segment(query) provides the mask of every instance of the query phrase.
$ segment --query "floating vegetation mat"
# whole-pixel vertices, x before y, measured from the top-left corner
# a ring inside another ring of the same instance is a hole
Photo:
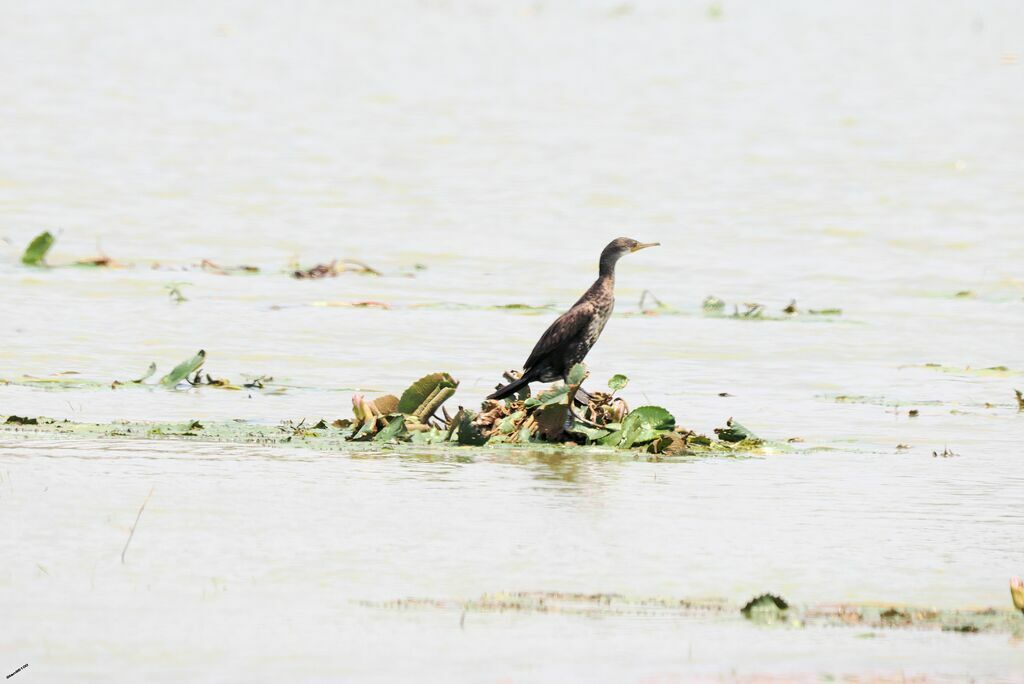
[[[352,396],[353,418],[334,421],[331,426],[344,431],[349,441],[402,442],[417,444],[456,444],[466,446],[549,443],[570,446],[595,446],[639,450],[649,454],[666,456],[712,454],[733,455],[763,452],[767,449],[764,441],[730,418],[711,438],[678,426],[673,415],[660,406],[644,406],[631,410],[625,400],[616,395],[629,383],[624,375],[615,375],[607,383],[608,391],[589,393],[581,388],[589,373],[583,364],[578,364],[569,371],[566,383],[532,397],[528,388],[504,401],[484,400],[478,412],[461,406],[452,414],[443,406],[456,392],[459,383],[448,373],[435,373],[420,378],[400,395],[385,395],[370,399],[358,393]],[[505,377],[513,380],[517,375],[510,371]]]
[[[312,423],[285,421],[276,426],[238,421],[190,421],[183,423],[118,422],[107,424],[91,424],[15,415],[4,418],[3,431],[106,437],[191,439],[242,443],[298,445],[327,450],[353,449],[361,444],[375,448],[402,444],[445,447],[540,446],[630,451],[653,460],[675,457],[704,456],[739,457],[793,450],[788,444],[766,442],[731,418],[710,437],[679,426],[670,411],[658,406],[643,406],[633,409],[618,394],[629,382],[624,375],[614,375],[607,383],[608,391],[588,393],[581,388],[589,373],[583,364],[577,364],[569,373],[567,383],[531,396],[528,388],[504,401],[485,400],[478,411],[461,406],[449,413],[444,404],[454,396],[459,384],[449,373],[434,373],[420,378],[399,395],[389,394],[370,398],[359,392],[351,396],[352,417],[321,419]],[[128,381],[128,385],[170,389],[199,385],[239,388],[199,374],[207,355],[202,350],[175,367],[155,383],[145,383],[157,370],[153,364],[143,377]],[[262,386],[257,379],[246,387]]]
[[[580,615],[589,617],[634,616],[696,617],[724,620],[745,620],[762,625],[774,625],[791,628],[814,627],[846,627],[872,630],[901,628],[969,633],[1009,633],[1024,637],[1024,617],[1016,610],[991,608],[981,609],[946,610],[886,604],[840,604],[793,606],[780,597],[770,594],[759,595],[741,605],[722,600],[698,600],[657,597],[631,597],[615,594],[581,594],[550,592],[510,592],[489,594],[470,600],[443,600],[412,598],[380,602],[360,602],[365,606],[396,610],[432,609],[459,612],[464,620],[466,615],[474,613],[513,612]]]

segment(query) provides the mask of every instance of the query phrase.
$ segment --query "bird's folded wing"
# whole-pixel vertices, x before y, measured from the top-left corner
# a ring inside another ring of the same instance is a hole
[[[593,302],[585,301],[577,304],[554,321],[540,338],[523,367],[528,369],[534,366],[548,354],[560,348],[583,331],[594,316],[596,312]]]

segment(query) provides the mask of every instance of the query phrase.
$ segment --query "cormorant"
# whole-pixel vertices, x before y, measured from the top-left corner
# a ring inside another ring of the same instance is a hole
[[[532,382],[538,381],[546,383],[561,379],[565,380],[570,368],[582,361],[598,339],[613,310],[615,269],[617,261],[623,256],[661,243],[641,243],[633,239],[623,237],[611,241],[601,253],[599,264],[599,276],[595,282],[571,308],[552,323],[539,340],[524,365],[524,370],[520,378],[496,389],[487,399],[495,400],[507,397]]]

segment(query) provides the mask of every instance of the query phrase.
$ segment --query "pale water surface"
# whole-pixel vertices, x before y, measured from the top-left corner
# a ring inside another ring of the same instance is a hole
[[[770,629],[695,617],[479,613],[366,605],[409,597],[456,601],[504,591],[598,592],[736,601],[770,590],[799,605],[851,601],[953,607],[1008,606],[1007,578],[1024,572],[1024,423],[1012,391],[1024,387],[1024,6],[1015,2],[524,2],[72,3],[0,2],[0,299],[4,316],[0,378],[74,371],[103,382],[135,378],[154,360],[163,371],[203,347],[214,376],[270,375],[291,387],[283,393],[0,387],[0,412],[83,420],[327,419],[348,415],[351,388],[396,392],[424,373],[446,369],[462,381],[455,402],[474,406],[592,280],[600,247],[620,234],[664,243],[621,262],[618,312],[633,315],[646,288],[680,315],[615,317],[588,361],[596,384],[617,371],[631,376],[627,400],[666,405],[682,424],[707,433],[731,416],[772,441],[798,437],[797,450],[754,459],[651,463],[613,456],[519,452],[367,456],[200,443],[0,438],[0,669],[30,665],[11,681],[672,681],[703,677],[869,675],[1024,680],[1024,644],[1007,635],[841,629]],[[753,321],[703,316],[700,302],[712,293],[735,305],[760,301],[773,318],[794,298],[801,309],[842,308],[842,316]],[[33,234],[60,230],[51,264],[105,253],[135,268],[36,270],[17,262]],[[386,274],[298,282],[286,269],[336,258],[362,259]],[[261,266],[261,275],[228,277],[179,268],[202,261]],[[120,554],[137,511],[153,491],[122,565]],[[385,301],[391,310],[326,307],[322,303]],[[510,304],[552,305],[538,315],[487,307]],[[188,302],[172,304],[164,285],[180,281]]]

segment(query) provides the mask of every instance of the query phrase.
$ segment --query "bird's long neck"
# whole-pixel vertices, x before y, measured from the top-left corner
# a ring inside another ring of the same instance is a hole
[[[619,255],[612,253],[606,253],[601,256],[599,264],[599,281],[607,281],[614,284],[615,272],[615,268]]]

